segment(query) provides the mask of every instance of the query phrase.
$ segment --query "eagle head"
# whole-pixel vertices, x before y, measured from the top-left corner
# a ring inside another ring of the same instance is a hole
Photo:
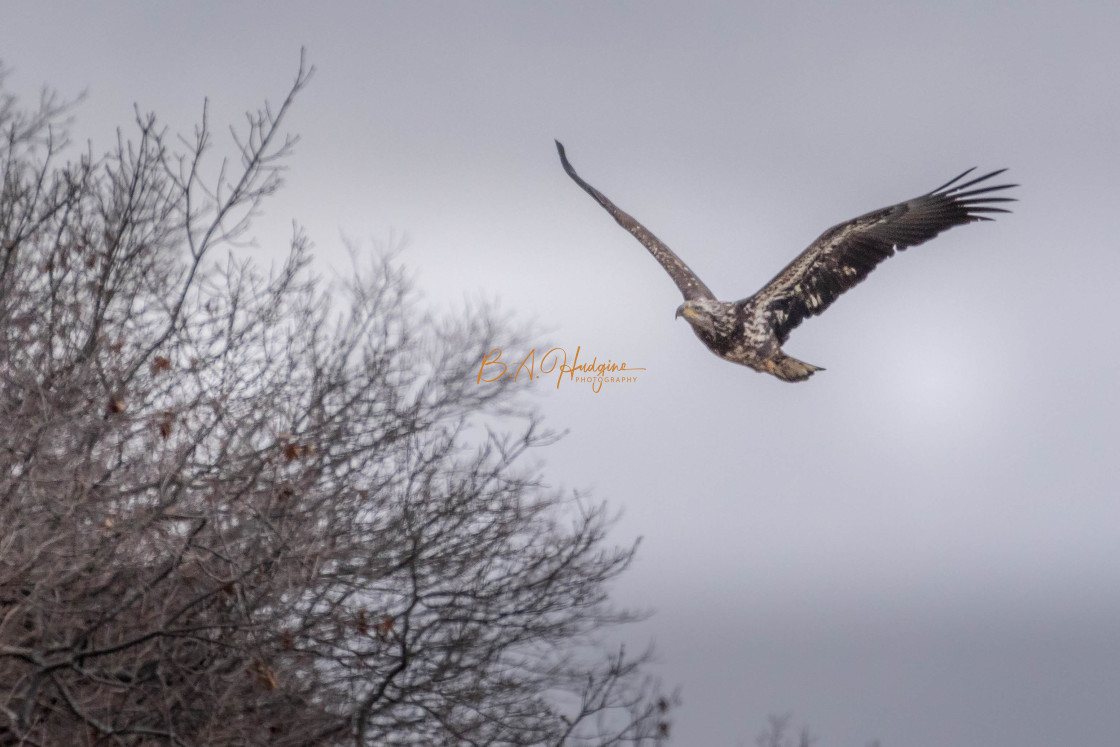
[[[711,336],[724,336],[730,333],[734,316],[729,317],[728,309],[722,308],[726,305],[710,299],[699,299],[697,300],[687,300],[679,306],[676,312],[676,318],[684,317],[697,332],[704,332]]]

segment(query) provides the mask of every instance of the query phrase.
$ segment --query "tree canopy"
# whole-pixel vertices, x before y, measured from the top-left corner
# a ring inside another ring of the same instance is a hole
[[[547,488],[525,452],[552,441],[525,400],[507,384],[476,384],[477,363],[513,329],[481,308],[445,320],[426,313],[393,257],[357,261],[351,279],[331,285],[312,272],[308,239],[297,231],[284,261],[264,268],[236,250],[266,198],[277,190],[294,141],[283,128],[312,71],[302,65],[281,105],[255,110],[234,137],[235,157],[213,163],[212,130],[205,114],[191,137],[175,137],[144,113],[104,156],[71,145],[70,105],[49,94],[29,109],[0,89],[0,734],[0,745],[653,744],[668,736],[670,703],[647,674],[648,654],[633,656],[603,643],[608,628],[636,617],[611,605],[607,587],[630,564],[635,547],[615,547],[606,536],[612,521],[603,506]]]

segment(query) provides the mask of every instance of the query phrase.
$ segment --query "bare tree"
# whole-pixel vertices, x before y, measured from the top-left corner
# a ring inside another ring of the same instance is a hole
[[[205,113],[192,138],[171,138],[152,116],[137,114],[137,133],[103,157],[70,152],[67,105],[48,95],[30,112],[6,95],[0,105],[0,745],[643,744],[668,736],[670,703],[646,676],[647,654],[634,657],[600,643],[607,627],[635,619],[608,603],[607,585],[627,568],[635,548],[614,548],[604,538],[611,522],[603,507],[546,489],[524,455],[551,440],[510,385],[475,383],[478,361],[510,331],[481,310],[443,321],[423,314],[392,258],[357,266],[353,279],[330,287],[308,272],[308,241],[297,232],[287,261],[267,272],[222,250],[245,232],[263,200],[280,187],[284,158],[295,143],[280,127],[311,72],[303,63],[281,106],[252,113],[236,140],[236,157],[210,168],[211,132]]]
[[[813,736],[807,726],[803,726],[794,735],[792,726],[793,722],[792,714],[769,714],[767,728],[757,736],[755,743],[759,747],[811,747],[817,743],[817,738]],[[877,739],[869,743],[866,747],[881,747],[881,742]]]
[[[780,715],[770,714],[768,718],[768,727],[756,739],[757,747],[810,747],[817,741],[810,733],[808,727],[803,726],[796,736],[791,734],[792,714],[784,714]]]

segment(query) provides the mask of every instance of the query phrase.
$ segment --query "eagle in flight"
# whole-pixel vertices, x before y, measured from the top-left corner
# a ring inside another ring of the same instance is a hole
[[[580,177],[568,161],[562,143],[556,143],[564,171],[646,247],[673,279],[685,298],[675,314],[689,322],[697,336],[719,357],[790,382],[803,381],[822,368],[794,359],[780,349],[791,333],[805,318],[823,313],[837,297],[863,280],[878,264],[898,251],[923,243],[954,226],[989,219],[985,214],[1010,212],[994,205],[1015,199],[994,194],[1019,185],[1007,184],[977,186],[1004,172],[1005,168],[961,183],[974,169],[969,169],[944,185],[922,196],[857,217],[827,230],[752,297],[732,302],[720,301],[694,273],[667,245]]]

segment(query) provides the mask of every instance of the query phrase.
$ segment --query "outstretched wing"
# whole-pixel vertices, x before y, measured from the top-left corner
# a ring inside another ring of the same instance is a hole
[[[567,174],[613,216],[618,223],[637,238],[650,252],[669,274],[687,300],[704,299],[715,299],[714,295],[687,265],[669,248],[639,222],[616,206],[603,194],[583,180],[575,171],[567,159],[563,145],[557,140],[556,145],[563,166]]]
[[[820,314],[840,295],[860,282],[881,262],[899,250],[926,242],[951,227],[981,220],[992,220],[984,214],[1010,212],[993,204],[1015,200],[991,194],[1018,185],[1004,184],[969,189],[1005,171],[1001,169],[958,185],[974,169],[970,169],[944,185],[920,197],[866,214],[828,229],[801,254],[755,295],[738,303],[751,304],[767,315],[778,338],[783,344],[792,330],[808,317]]]

